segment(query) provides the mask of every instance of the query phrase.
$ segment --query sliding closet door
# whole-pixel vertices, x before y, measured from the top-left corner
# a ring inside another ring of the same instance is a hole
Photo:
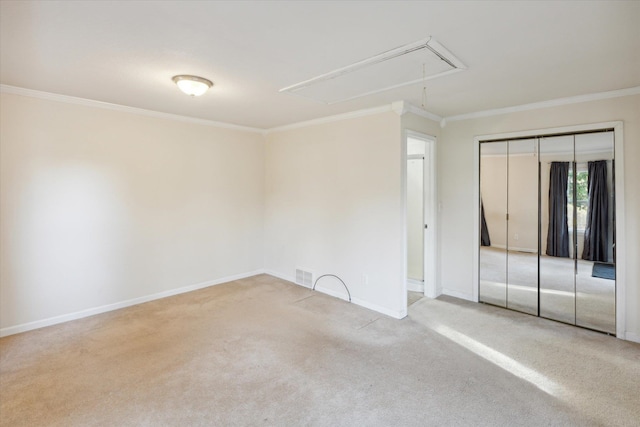
[[[481,142],[480,147],[481,237],[480,260],[480,301],[570,324],[614,334],[616,330],[615,199],[614,131],[605,130],[579,134],[572,134],[507,141]]]
[[[613,180],[615,171],[613,132],[576,135],[576,159],[577,171],[575,176],[576,190],[577,260],[576,291],[576,325],[615,334],[615,303],[614,212],[615,201]]]
[[[574,192],[569,180],[574,168],[574,135],[540,139],[540,196],[541,232],[540,237],[541,249],[539,279],[540,316],[568,323],[575,324],[575,273],[576,269],[575,250],[577,238],[573,232],[574,226]]]
[[[481,225],[480,269],[479,274],[480,279],[479,296],[479,301],[503,307],[507,307],[507,238],[508,234],[506,217],[507,211],[507,142],[502,142],[480,143],[480,168],[481,218],[479,218]]]
[[[511,140],[508,144],[508,205],[507,270],[508,274],[507,287],[507,308],[535,315],[538,315],[538,170],[537,139]]]

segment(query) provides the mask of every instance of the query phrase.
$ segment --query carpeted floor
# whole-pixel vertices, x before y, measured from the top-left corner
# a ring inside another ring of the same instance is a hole
[[[444,297],[433,301],[424,297],[411,306],[409,317],[399,321],[266,275],[262,275],[6,338],[0,339],[0,426],[259,426],[389,426],[636,425],[640,415],[637,380],[640,376],[640,346],[597,333],[506,310]]]
[[[578,260],[577,267],[577,275],[574,275],[574,259],[545,256],[540,256],[540,316],[613,334],[616,334],[615,303],[615,281],[592,276],[594,261]],[[481,301],[500,306],[507,306],[512,309],[536,315],[538,310],[538,255],[514,251],[508,251],[508,270],[506,263],[506,251],[491,247],[482,247],[480,257],[480,295]],[[508,280],[509,286],[504,285]]]
[[[425,296],[422,292],[420,292],[412,291],[408,291],[407,294],[407,306],[411,306]]]

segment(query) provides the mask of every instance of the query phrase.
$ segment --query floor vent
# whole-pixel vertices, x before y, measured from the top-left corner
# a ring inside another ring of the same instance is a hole
[[[296,268],[296,283],[303,286],[310,288],[313,286],[313,275],[311,272],[304,270],[300,268]]]

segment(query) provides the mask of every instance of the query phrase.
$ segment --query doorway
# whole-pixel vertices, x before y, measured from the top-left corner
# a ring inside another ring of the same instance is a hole
[[[407,306],[411,305],[424,296],[433,298],[438,295],[436,287],[436,267],[435,256],[436,252],[435,167],[435,138],[430,136],[411,131],[407,131],[405,139],[404,174],[405,192],[405,225],[406,229],[405,238],[405,278],[407,301]]]

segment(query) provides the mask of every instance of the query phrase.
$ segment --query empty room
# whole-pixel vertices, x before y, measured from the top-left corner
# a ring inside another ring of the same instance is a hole
[[[0,426],[512,426],[636,426],[640,414],[640,1],[28,1],[0,0]]]

